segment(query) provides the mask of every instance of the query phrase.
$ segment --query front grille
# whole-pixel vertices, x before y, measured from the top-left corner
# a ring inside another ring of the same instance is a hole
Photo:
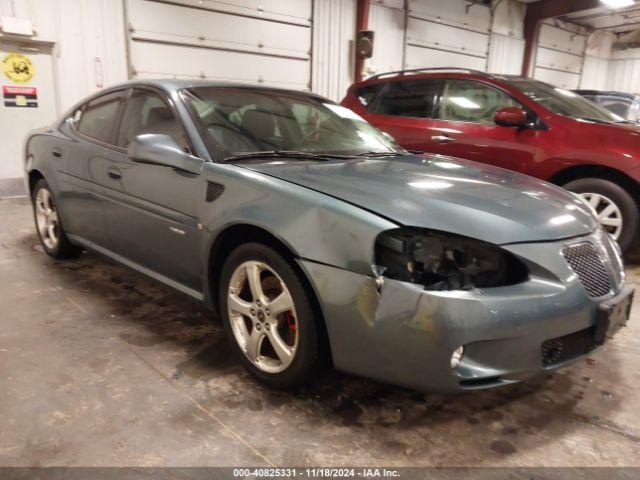
[[[587,354],[596,348],[598,344],[595,339],[595,327],[590,327],[568,335],[547,340],[541,346],[542,363],[544,367],[549,367]]]
[[[594,298],[601,297],[608,294],[612,289],[610,277],[596,249],[593,244],[587,242],[565,247],[562,251],[563,255],[569,264],[571,268],[577,275],[580,281],[589,296]]]

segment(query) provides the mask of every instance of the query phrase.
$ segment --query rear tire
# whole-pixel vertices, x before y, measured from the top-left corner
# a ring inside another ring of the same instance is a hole
[[[584,178],[575,180],[563,185],[563,187],[582,196],[595,210],[601,224],[617,241],[623,251],[628,249],[637,242],[640,215],[637,204],[627,190],[618,184],[611,181],[597,178]]]
[[[57,259],[73,258],[82,253],[82,249],[70,242],[63,228],[53,193],[44,178],[38,180],[33,189],[32,196],[32,203],[36,228],[41,245],[45,252],[50,256]]]
[[[301,278],[291,263],[272,248],[260,243],[249,243],[240,246],[231,253],[223,266],[220,282],[220,310],[224,326],[233,349],[251,374],[267,385],[283,389],[295,388],[309,381],[318,371],[322,363],[320,335],[320,319],[314,310],[311,295],[305,288]]]

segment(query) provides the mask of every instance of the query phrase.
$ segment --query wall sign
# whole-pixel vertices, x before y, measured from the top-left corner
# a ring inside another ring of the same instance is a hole
[[[3,86],[2,89],[5,107],[21,107],[25,108],[34,107],[38,107],[37,91],[37,87],[17,86]]]
[[[8,53],[2,61],[2,69],[7,78],[16,83],[25,83],[30,81],[35,74],[35,66],[26,55],[19,53]]]

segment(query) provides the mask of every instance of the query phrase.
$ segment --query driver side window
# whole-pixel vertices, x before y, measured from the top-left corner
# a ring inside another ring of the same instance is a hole
[[[520,107],[518,103],[508,95],[498,90],[478,82],[462,80],[447,80],[445,84],[439,111],[439,119],[446,120],[494,124],[494,115],[497,110],[507,107]]]
[[[172,110],[161,95],[150,90],[136,89],[131,95],[127,101],[117,137],[117,145],[126,148],[135,137],[142,134],[165,134],[173,138],[183,149],[188,150],[188,143],[181,125],[174,115]]]

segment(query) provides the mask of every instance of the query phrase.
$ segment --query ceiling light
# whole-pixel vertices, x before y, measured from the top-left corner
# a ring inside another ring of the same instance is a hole
[[[626,7],[631,6],[635,3],[634,0],[600,0],[603,4],[609,8],[614,9],[622,8]]]

